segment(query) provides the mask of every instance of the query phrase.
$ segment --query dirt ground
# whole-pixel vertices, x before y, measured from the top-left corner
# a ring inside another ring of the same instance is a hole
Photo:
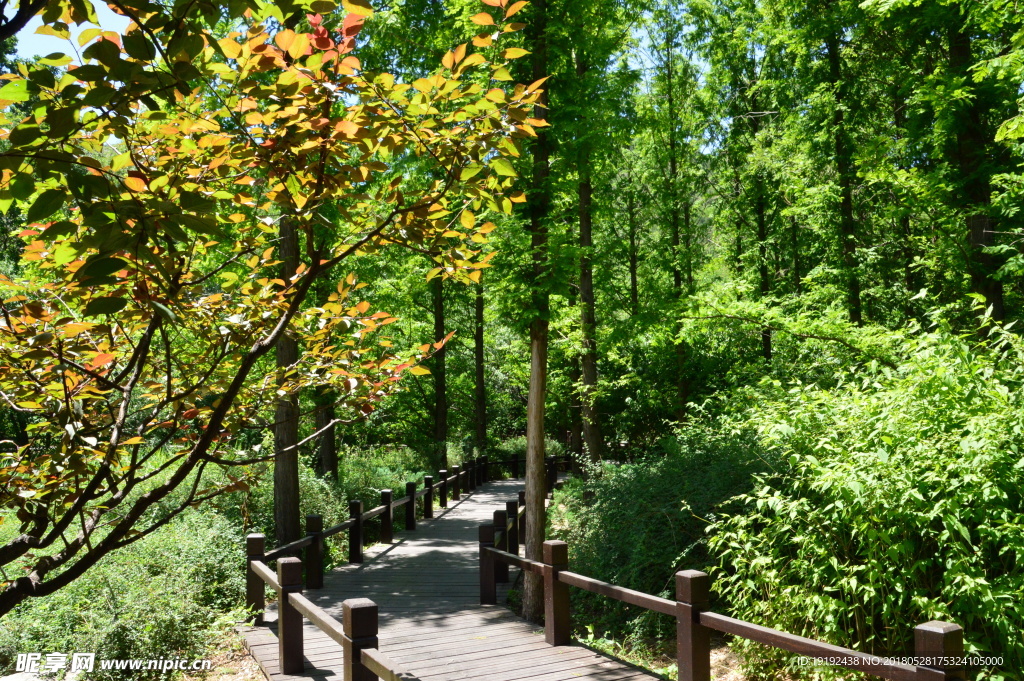
[[[265,676],[254,659],[244,648],[241,637],[232,633],[218,648],[212,659],[213,669],[207,672],[204,677],[196,676],[185,676],[186,681],[265,681]]]

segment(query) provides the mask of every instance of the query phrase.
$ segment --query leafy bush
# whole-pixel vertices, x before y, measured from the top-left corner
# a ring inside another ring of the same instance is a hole
[[[1007,336],[997,348],[944,333],[906,337],[909,354],[895,369],[868,367],[846,373],[844,381],[828,389],[796,384],[786,391],[765,382],[759,402],[749,413],[763,446],[789,463],[783,471],[759,478],[756,491],[739,497],[735,514],[715,524],[710,544],[722,561],[716,584],[739,618],[872,653],[909,654],[913,651],[913,626],[935,618],[963,625],[968,652],[1005,657],[1005,668],[977,671],[978,679],[1020,679],[1024,664],[1024,570],[1019,553],[1024,546],[1024,401],[1021,341]],[[780,668],[801,679],[812,673],[789,664],[788,655],[738,641],[753,678],[777,678]]]
[[[736,430],[720,419],[692,425],[673,438],[666,438],[661,444],[662,454],[619,466],[608,464],[585,480],[573,478],[556,497],[552,515],[555,536],[568,542],[572,570],[592,577],[648,593],[674,598],[674,573],[680,569],[699,569],[710,564],[704,531],[718,504],[750,488],[753,473],[763,469],[764,462],[749,455],[756,434],[750,430]],[[656,638],[674,638],[674,620],[626,606],[610,599],[578,590],[571,591],[578,616],[573,623],[617,638],[625,634],[632,644]]]
[[[244,600],[244,576],[240,568],[244,550],[237,529],[219,514],[194,510],[149,536],[102,559],[94,569],[50,596],[27,601],[0,620],[0,668],[13,670],[16,654],[29,652],[96,653],[96,659],[202,659],[209,654],[211,643],[242,615],[236,610]],[[155,679],[171,674],[154,671],[103,671],[98,668],[89,678],[100,680],[120,678]]]

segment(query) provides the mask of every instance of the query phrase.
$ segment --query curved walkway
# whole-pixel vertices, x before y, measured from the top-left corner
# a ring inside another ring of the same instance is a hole
[[[418,521],[416,531],[397,533],[393,544],[376,546],[366,551],[364,564],[346,564],[325,575],[324,589],[305,591],[305,595],[340,621],[343,600],[360,597],[372,599],[379,606],[380,650],[423,681],[645,681],[657,677],[577,645],[553,647],[545,643],[542,629],[514,615],[504,605],[480,606],[477,528],[492,519],[494,510],[503,509],[506,501],[515,499],[522,486],[521,479],[486,483],[445,509],[435,509],[436,519]],[[268,626],[241,628],[247,646],[271,681],[310,679],[342,679],[342,648],[308,622],[304,626],[306,671],[301,675],[284,675],[280,672],[273,610],[267,610]]]

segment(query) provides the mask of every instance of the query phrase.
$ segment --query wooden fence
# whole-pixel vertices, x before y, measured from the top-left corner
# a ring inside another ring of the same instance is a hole
[[[544,585],[545,639],[549,645],[568,645],[571,641],[569,586],[579,588],[652,611],[675,617],[677,621],[677,660],[679,681],[710,681],[710,632],[718,631],[838,666],[895,681],[951,681],[964,678],[963,630],[959,625],[932,620],[914,628],[915,654],[901,659],[869,655],[725,616],[709,610],[710,577],[703,572],[688,570],[676,572],[676,601],[662,598],[597,580],[568,570],[568,545],[562,541],[544,541],[542,561],[528,560],[517,555],[523,528],[522,507],[517,501],[507,501],[505,509],[495,510],[493,522],[479,527],[480,561],[480,604],[496,604],[496,582],[508,581],[508,565],[542,576]]]
[[[513,477],[518,477],[522,462],[517,456],[505,461],[489,461],[486,456],[470,460],[447,471],[439,471],[440,481],[435,485],[432,476],[425,476],[423,489],[418,491],[416,482],[407,483],[405,497],[394,501],[391,490],[381,490],[381,505],[364,512],[362,500],[350,501],[351,519],[325,530],[320,515],[306,516],[306,537],[266,552],[264,534],[249,534],[246,539],[246,604],[255,625],[262,625],[265,608],[265,585],[269,585],[278,594],[278,629],[279,663],[283,674],[298,674],[304,670],[302,627],[302,617],[306,618],[344,648],[345,681],[372,681],[379,678],[389,681],[415,681],[415,677],[401,669],[377,649],[377,606],[369,599],[351,599],[343,602],[343,623],[339,622],[302,595],[303,588],[318,589],[323,588],[323,548],[325,538],[349,530],[349,563],[363,563],[364,523],[380,517],[380,542],[393,542],[393,511],[405,505],[405,530],[416,530],[416,500],[423,498],[423,518],[432,518],[435,494],[441,508],[446,508],[449,500],[458,501],[463,492],[469,492],[489,480],[495,467],[506,468]],[[546,464],[548,491],[554,488],[559,468],[569,462],[569,457],[549,457]],[[277,574],[267,565],[272,561],[277,561]],[[305,561],[292,555],[304,551]]]

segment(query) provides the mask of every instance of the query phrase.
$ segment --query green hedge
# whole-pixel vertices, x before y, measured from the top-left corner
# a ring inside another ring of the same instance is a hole
[[[795,385],[783,390],[767,386],[761,404],[750,412],[750,423],[759,430],[762,446],[788,462],[784,471],[759,479],[756,491],[738,498],[733,515],[715,525],[710,543],[723,562],[715,582],[739,618],[876,654],[910,654],[913,650],[913,626],[931,619],[947,620],[963,625],[968,652],[1005,657],[1003,669],[974,670],[978,679],[1020,679],[1024,664],[1024,503],[1024,357],[1019,339],[1007,336],[1000,347],[939,333],[905,340],[912,350],[896,369],[864,368],[850,372],[839,386],[825,390],[811,385]],[[776,678],[781,668],[797,678],[822,678],[793,665],[790,656],[739,642],[752,678]]]

